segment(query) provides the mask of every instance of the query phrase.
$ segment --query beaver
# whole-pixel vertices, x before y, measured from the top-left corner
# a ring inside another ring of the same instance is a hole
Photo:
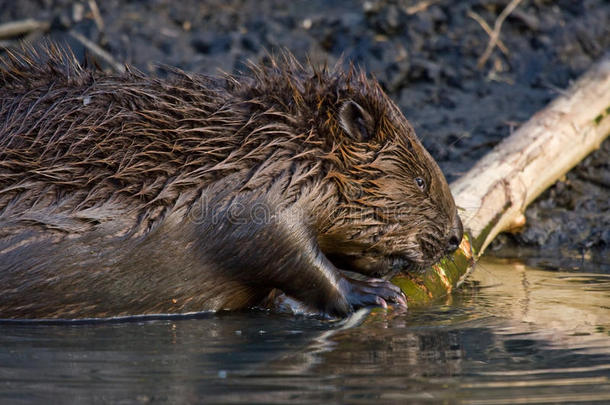
[[[455,250],[462,239],[462,225],[448,186],[440,168],[418,140],[410,124],[376,81],[357,68],[302,66],[287,51],[262,64],[252,63],[247,73],[205,76],[172,69],[167,78],[151,77],[132,68],[119,75],[81,66],[70,51],[53,44],[11,52],[2,59],[0,74],[0,318],[80,319],[244,309],[255,306],[277,290],[328,316],[341,317],[362,306],[407,305],[401,290],[386,279],[399,272],[419,271]]]

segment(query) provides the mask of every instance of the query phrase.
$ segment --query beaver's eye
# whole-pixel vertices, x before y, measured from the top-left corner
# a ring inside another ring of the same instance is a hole
[[[425,191],[426,185],[426,183],[424,179],[420,177],[414,178],[417,185],[420,189],[421,191]]]

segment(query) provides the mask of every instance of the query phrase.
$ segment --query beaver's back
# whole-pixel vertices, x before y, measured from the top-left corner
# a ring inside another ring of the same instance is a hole
[[[170,204],[186,187],[214,180],[222,170],[213,170],[218,163],[226,159],[237,143],[235,128],[243,124],[236,113],[237,103],[231,102],[229,93],[204,78],[194,78],[184,75],[167,82],[149,78],[136,72],[121,76],[109,76],[83,70],[64,53],[54,50],[39,56],[31,54],[29,59],[15,59],[0,70],[0,211],[8,209],[14,214],[35,205],[39,210],[41,206],[63,205],[62,210],[82,210],[96,206],[115,198],[132,199],[134,204]]]

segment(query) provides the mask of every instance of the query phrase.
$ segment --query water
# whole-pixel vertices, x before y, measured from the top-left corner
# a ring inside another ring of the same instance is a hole
[[[406,314],[360,313],[343,323],[259,312],[212,315],[191,319],[70,325],[0,324],[0,404],[56,403],[68,404],[225,403],[269,404],[338,403],[363,404],[410,403],[516,404],[521,403],[610,403],[610,278],[609,274],[540,270],[488,261],[481,264],[465,287],[439,304],[423,308],[410,308]]]

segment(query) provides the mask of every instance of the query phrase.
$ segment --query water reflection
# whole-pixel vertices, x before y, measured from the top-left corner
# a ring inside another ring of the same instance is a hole
[[[257,312],[211,315],[196,319],[77,325],[0,325],[0,403],[60,402],[65,403],[333,403],[409,402],[486,403],[506,404],[610,401],[610,280],[609,275],[536,270],[519,265],[508,265],[495,261],[481,264],[465,287],[439,304],[394,315],[383,311],[363,312],[343,323]]]

